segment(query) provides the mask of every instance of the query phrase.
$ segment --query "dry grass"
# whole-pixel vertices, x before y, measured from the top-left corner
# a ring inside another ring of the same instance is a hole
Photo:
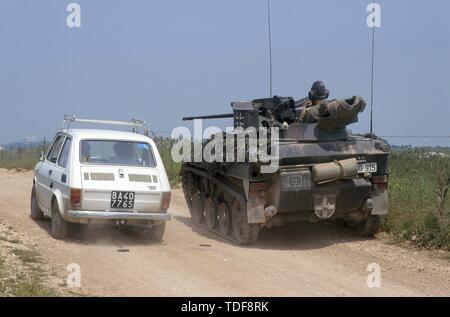
[[[27,297],[55,296],[60,295],[58,290],[48,285],[47,280],[49,273],[41,256],[37,251],[21,243],[14,232],[0,222],[0,297],[10,296]]]

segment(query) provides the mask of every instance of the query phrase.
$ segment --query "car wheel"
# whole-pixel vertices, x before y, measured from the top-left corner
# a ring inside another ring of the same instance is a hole
[[[38,205],[36,194],[36,190],[34,184],[31,192],[30,211],[30,215],[31,219],[36,220],[41,220],[44,218],[44,214],[43,213],[40,209]]]
[[[64,239],[67,237],[69,229],[69,224],[61,215],[57,201],[52,204],[51,232],[51,235],[56,239]]]
[[[157,225],[153,225],[152,227],[148,232],[148,238],[153,241],[157,241],[159,242],[163,240],[163,238],[165,231],[166,223],[164,222],[162,223]]]

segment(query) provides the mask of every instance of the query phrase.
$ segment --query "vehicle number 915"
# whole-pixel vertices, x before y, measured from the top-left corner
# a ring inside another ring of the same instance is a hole
[[[377,163],[365,163],[361,164],[358,164],[358,173],[376,173],[377,171]]]

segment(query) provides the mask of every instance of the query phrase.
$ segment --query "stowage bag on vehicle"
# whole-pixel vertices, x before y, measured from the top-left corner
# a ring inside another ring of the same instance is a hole
[[[358,120],[358,113],[363,112],[365,108],[366,103],[362,97],[354,96],[348,99],[337,99],[329,101],[324,101],[317,105],[307,109],[303,122],[306,123],[317,123],[318,128],[328,131],[332,131],[340,129],[352,123],[356,123]]]

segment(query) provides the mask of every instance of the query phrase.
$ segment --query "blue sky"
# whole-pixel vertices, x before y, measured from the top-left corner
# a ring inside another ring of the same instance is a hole
[[[82,28],[69,29],[66,25],[66,5],[72,1],[54,0],[0,0],[0,143],[6,143],[27,136],[51,136],[60,125],[64,114],[72,113],[81,117],[113,119],[145,118],[153,131],[165,133],[182,124],[181,117],[193,114],[211,114],[229,112],[231,101],[266,97],[269,93],[266,0],[121,0],[80,0]],[[423,1],[381,0],[382,26],[376,32],[375,104],[374,115],[375,133],[382,135],[449,135],[450,103],[450,1],[442,0]],[[272,18],[274,93],[299,98],[306,95],[313,81],[320,79],[327,83],[333,99],[361,94],[368,102],[370,95],[370,61],[371,31],[366,24],[368,0],[271,0]],[[350,127],[354,132],[366,132],[369,128],[369,110],[360,116],[360,122]],[[402,140],[401,143],[450,145],[450,139],[436,140]]]

